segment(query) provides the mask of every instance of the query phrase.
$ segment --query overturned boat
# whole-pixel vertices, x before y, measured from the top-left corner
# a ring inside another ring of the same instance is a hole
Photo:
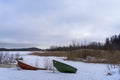
[[[18,60],[17,59],[18,65],[21,69],[30,70],[48,70],[44,68],[40,68],[32,66],[23,62],[24,61]]]
[[[77,68],[76,68],[72,66],[58,61],[54,60],[53,59],[53,64],[56,69],[60,72],[67,73],[76,73],[77,72]]]

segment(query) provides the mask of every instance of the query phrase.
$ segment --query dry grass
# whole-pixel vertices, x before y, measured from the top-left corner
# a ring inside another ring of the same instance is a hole
[[[63,57],[67,57],[68,60],[74,60],[87,62],[96,63],[104,63],[119,64],[120,62],[120,51],[105,50],[97,50],[87,49],[83,49],[81,50],[77,50],[63,51],[47,51],[43,53],[36,52],[32,53],[32,55],[45,56],[54,56]]]
[[[71,59],[76,60],[78,60],[87,62],[91,62],[94,63],[92,62],[97,63],[105,63],[118,64],[120,63],[120,51],[105,50],[91,50],[85,49],[87,50],[80,50],[74,51],[74,57]]]
[[[67,52],[63,51],[45,51],[44,53],[38,52],[34,52],[30,54],[32,55],[45,56],[55,56],[62,57],[67,56]]]

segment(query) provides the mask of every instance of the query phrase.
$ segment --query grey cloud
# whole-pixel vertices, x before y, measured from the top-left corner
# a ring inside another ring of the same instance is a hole
[[[98,1],[94,0],[67,0],[50,0],[52,1],[46,0],[23,0],[15,1],[17,0],[12,0],[8,2],[1,2],[0,0],[0,10],[1,8],[0,15],[0,35],[1,39],[0,42],[13,43],[13,42],[18,43],[20,42],[23,43],[38,44],[35,46],[43,47],[41,46],[61,45],[65,45],[70,43],[73,39],[84,40],[88,40],[93,41],[91,40],[101,41],[103,42],[106,37],[119,33],[119,27],[115,25],[119,23],[120,18],[119,16],[120,12],[118,3],[120,2],[120,1],[116,0],[107,1],[102,0]]]

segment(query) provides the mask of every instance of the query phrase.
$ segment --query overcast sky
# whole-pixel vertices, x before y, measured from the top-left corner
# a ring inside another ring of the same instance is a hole
[[[75,40],[86,43],[84,42],[97,41],[104,42],[106,37],[109,37],[115,34],[119,34],[120,30],[120,0],[0,0],[0,47],[29,47],[34,46],[42,48],[46,48],[52,46],[59,45],[59,46],[71,44],[72,40]]]

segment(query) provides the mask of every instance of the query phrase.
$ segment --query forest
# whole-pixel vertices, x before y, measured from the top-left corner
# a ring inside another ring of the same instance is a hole
[[[104,43],[98,42],[91,42],[88,44],[80,44],[76,42],[73,41],[69,46],[60,46],[62,47],[58,46],[52,46],[48,49],[45,50],[52,51],[65,51],[73,49],[74,50],[85,49],[89,49],[102,50],[120,50],[120,34],[118,35],[114,35],[110,37],[106,38]]]

